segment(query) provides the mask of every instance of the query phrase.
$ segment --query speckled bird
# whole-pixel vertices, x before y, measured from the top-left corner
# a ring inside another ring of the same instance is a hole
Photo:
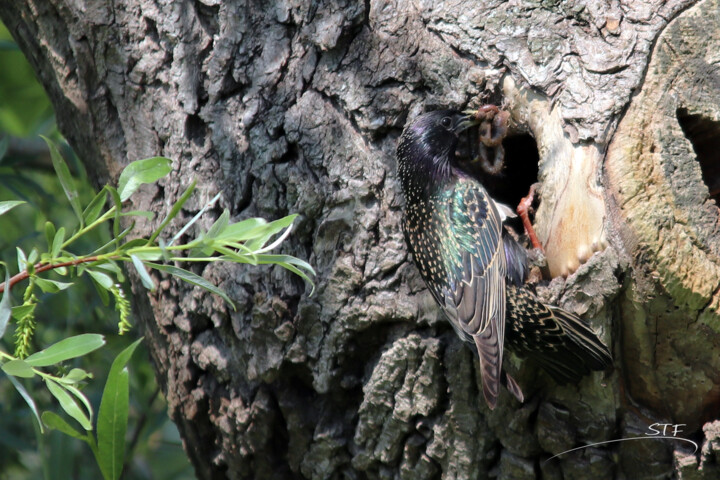
[[[493,200],[479,181],[462,169],[456,157],[456,151],[461,133],[479,123],[474,115],[445,109],[420,115],[404,130],[397,148],[398,171],[406,201],[403,227],[407,244],[417,267],[429,290],[461,338],[474,344],[478,351],[484,398],[492,410],[496,405],[501,383],[522,403],[523,394],[516,381],[502,370],[504,345],[518,355],[535,361],[559,383],[576,382],[591,371],[606,369],[612,362],[609,351],[585,322],[573,314],[556,307],[544,305],[524,285],[528,271],[527,252],[508,232],[504,224],[505,219],[514,215],[510,208]]]

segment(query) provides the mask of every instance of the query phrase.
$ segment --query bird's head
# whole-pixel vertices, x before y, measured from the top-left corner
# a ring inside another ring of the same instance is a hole
[[[405,191],[437,183],[451,174],[451,168],[455,162],[456,151],[463,132],[472,126],[480,124],[472,113],[464,113],[454,110],[439,110],[426,113],[419,116],[409,125],[405,128],[397,148],[398,169]]]

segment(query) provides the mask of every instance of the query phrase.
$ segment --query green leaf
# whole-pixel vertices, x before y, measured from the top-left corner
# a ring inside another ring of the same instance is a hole
[[[15,207],[22,204],[27,203],[24,201],[3,201],[1,202],[0,203],[0,215],[4,214],[5,213]]]
[[[82,381],[87,378],[92,378],[92,374],[80,368],[73,368],[66,374],[58,380],[64,383],[76,384]]]
[[[15,359],[10,361],[3,364],[0,368],[8,375],[24,378],[32,378],[36,373],[32,370],[32,366],[23,360],[19,359]]]
[[[158,243],[158,248],[160,249],[161,255],[161,259],[165,262],[170,262],[171,254],[171,252],[167,250],[167,245],[166,245],[164,240],[160,239]]]
[[[132,222],[130,226],[129,226],[122,232],[115,236],[107,243],[93,252],[93,255],[96,255],[113,246],[117,249],[120,242],[123,239],[134,229],[135,223],[136,222]]]
[[[252,252],[243,252],[245,251],[238,252],[234,250],[224,247],[216,246],[215,249],[217,252],[223,255],[222,260],[225,261],[229,260],[238,263],[245,263],[253,265],[257,265],[257,262],[255,256]]]
[[[267,225],[267,221],[261,218],[250,218],[240,222],[229,224],[214,238],[219,241],[225,240],[238,242],[247,240],[253,238],[262,233],[262,229]]]
[[[93,265],[93,269],[97,270],[101,270],[109,272],[113,274],[119,283],[124,282],[124,273],[122,269],[114,260],[108,260],[103,263],[99,263],[95,265]]]
[[[34,311],[38,303],[32,303],[28,304],[16,306],[11,309],[12,313],[12,317],[17,321],[22,321],[26,316]]]
[[[54,224],[50,221],[46,221],[45,226],[45,233],[46,239],[48,246],[48,251],[52,251],[52,246],[54,238],[56,234],[56,228]]]
[[[98,463],[105,479],[119,479],[123,467],[125,452],[125,437],[127,428],[129,401],[129,374],[126,367],[111,379],[109,378],[104,391],[100,408],[101,417],[98,418]]]
[[[35,353],[25,359],[25,362],[35,367],[42,367],[56,364],[69,359],[79,357],[87,354],[103,346],[105,343],[104,336],[97,334],[83,334],[71,337],[62,340],[41,351]]]
[[[103,188],[93,199],[88,205],[83,212],[83,219],[87,225],[91,224],[98,219],[107,200],[107,191]]]
[[[73,283],[62,282],[46,279],[35,277],[35,283],[41,288],[43,292],[48,293],[56,293],[69,287],[73,285]]]
[[[75,266],[75,275],[79,277],[83,275],[87,269],[91,267],[93,265],[89,263],[82,263]]]
[[[19,272],[22,272],[26,270],[28,266],[27,259],[26,255],[20,247],[16,247],[17,255],[17,263]]]
[[[136,341],[122,351],[113,362],[104,388],[97,421],[98,451],[98,462],[105,479],[119,479],[123,466],[129,404],[129,376],[126,366],[138,344],[142,339]]]
[[[28,256],[27,261],[29,264],[34,265],[38,259],[39,257],[39,252],[37,248],[33,248]]]
[[[213,224],[207,232],[205,237],[209,239],[213,239],[226,229],[229,223],[229,211],[225,208],[223,212]]]
[[[289,255],[271,254],[261,254],[256,256],[257,258],[258,264],[290,264],[295,265],[310,272],[314,276],[315,272],[311,265],[305,261]]]
[[[103,304],[103,305],[107,307],[109,305],[110,295],[107,289],[99,284],[98,282],[93,279],[92,282],[96,289],[100,297]]]
[[[33,399],[24,387],[16,378],[12,376],[7,377],[25,401],[30,408],[38,424],[41,433],[44,433],[44,428],[39,416],[37,408]]]
[[[256,238],[249,240],[245,245],[249,250],[254,251],[261,249],[270,238],[285,229],[290,227],[297,216],[297,214],[293,214],[274,221],[267,224],[261,232],[257,234]],[[283,237],[289,234],[288,230]]]
[[[61,227],[56,233],[54,237],[52,242],[51,253],[52,258],[57,258],[60,254],[65,238],[65,228]]]
[[[113,234],[115,241],[116,248],[120,247],[119,246],[120,218],[122,207],[122,201],[118,192],[114,187],[106,186],[108,192],[109,192],[114,204]]]
[[[118,184],[118,190],[121,201],[127,200],[142,184],[155,182],[166,175],[171,171],[171,160],[164,157],[153,157],[151,158],[135,161],[129,164],[123,171],[120,176]]]
[[[122,249],[123,251],[128,252],[130,249],[142,247],[146,246],[147,242],[146,239],[142,238],[136,238],[131,240],[130,240],[124,244],[123,243]]]
[[[0,300],[0,339],[4,336],[12,311],[10,301],[11,296],[9,287],[10,283],[9,269],[7,267],[4,262],[0,262],[5,268],[5,276],[4,289],[2,297]]]
[[[136,251],[131,253],[131,255],[142,261],[156,261],[162,258],[162,253],[159,251]]]
[[[157,229],[153,233],[147,243],[148,245],[153,243],[164,229],[169,223],[173,218],[175,218],[182,208],[193,192],[197,182],[193,180],[193,181],[190,185],[181,196],[174,204],[170,212]]]
[[[218,295],[222,298],[234,309],[236,308],[234,304],[224,291],[214,285],[202,277],[191,272],[175,266],[159,264],[148,263],[147,266],[154,269],[170,274],[190,284],[198,286],[210,292]]]
[[[133,264],[139,275],[143,284],[148,290],[153,291],[155,290],[155,286],[153,281],[149,275],[143,264],[139,258],[134,255],[130,255]]]
[[[303,270],[304,270],[313,275],[317,275],[311,265],[304,261],[295,257],[288,255],[278,255],[263,254],[255,256],[258,264],[276,264],[296,274],[311,284],[314,293],[315,284]]]
[[[54,142],[47,138],[41,135],[47,144],[50,152],[53,165],[65,193],[79,221],[83,223],[82,209],[80,203],[78,191],[73,178],[66,163]]]
[[[282,263],[276,264],[294,273],[302,278],[306,281],[311,284],[311,288],[310,297],[314,293],[315,286],[314,282],[303,272],[301,270],[290,264]]]
[[[82,440],[87,440],[86,434],[81,433],[70,425],[61,417],[55,413],[50,411],[45,411],[42,415],[42,421],[47,428],[57,430],[71,437]]]
[[[92,414],[93,410],[91,405],[87,397],[78,389],[74,385],[62,382],[63,386],[68,392],[72,394],[84,405],[92,424]]]
[[[108,261],[94,265],[93,268],[97,270],[103,270],[112,273],[116,275],[122,275],[122,270],[117,264],[117,263],[109,259]]]
[[[136,216],[143,217],[147,219],[151,220],[156,217],[156,213],[150,211],[140,210],[135,210],[131,211],[121,212],[120,216],[125,217],[129,217]]]
[[[92,425],[88,415],[84,412],[73,398],[65,389],[65,388],[47,376],[45,380],[46,385],[51,394],[58,400],[62,409],[70,416],[80,423],[83,428],[88,431],[92,431]]]
[[[218,193],[207,203],[201,208],[199,212],[178,231],[173,237],[168,244],[168,246],[172,246],[178,239],[182,237],[189,228],[198,220],[202,217],[207,210],[211,208],[220,197],[222,193]]]
[[[192,245],[192,249],[188,250],[188,257],[211,257],[215,251],[215,247],[212,245],[206,244],[200,236],[187,245]]]
[[[84,270],[101,286],[106,289],[110,289],[114,284],[113,279],[108,275],[99,271],[87,268],[89,269]]]

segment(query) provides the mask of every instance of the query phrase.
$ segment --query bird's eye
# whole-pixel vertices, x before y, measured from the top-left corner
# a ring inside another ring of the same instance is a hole
[[[442,126],[443,127],[449,130],[452,126],[452,119],[449,117],[443,117],[440,122]]]

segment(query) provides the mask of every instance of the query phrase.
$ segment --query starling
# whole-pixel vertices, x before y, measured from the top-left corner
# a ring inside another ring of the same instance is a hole
[[[520,357],[531,358],[560,383],[577,382],[590,371],[606,369],[612,362],[609,351],[585,322],[573,314],[558,308],[545,305],[524,285],[528,271],[527,252],[505,228],[504,220],[514,215],[510,208],[493,200],[479,181],[462,167],[456,151],[462,133],[479,123],[479,116],[450,110],[422,114],[404,130],[397,148],[398,171],[406,201],[403,227],[406,241],[415,263],[428,288],[460,337],[477,346],[484,398],[492,410],[496,405],[501,383],[522,403],[523,395],[518,383],[502,370],[504,344]]]

